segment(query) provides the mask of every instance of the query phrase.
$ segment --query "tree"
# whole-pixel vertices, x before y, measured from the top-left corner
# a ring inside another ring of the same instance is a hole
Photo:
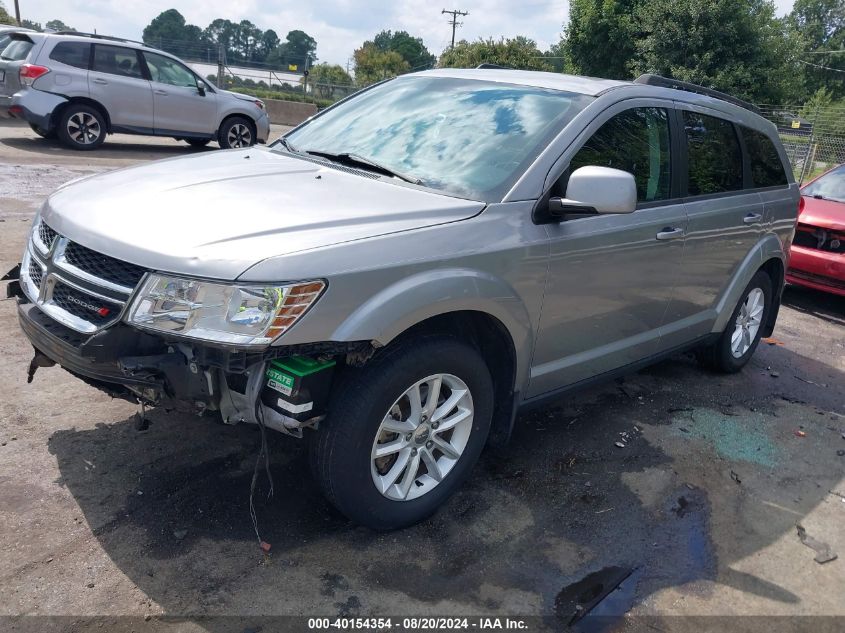
[[[143,31],[143,41],[180,57],[191,58],[201,57],[207,59],[211,56],[207,51],[208,45],[200,28],[194,25],[187,24],[185,18],[175,9],[169,9],[158,15]]]
[[[327,99],[333,98],[338,86],[349,86],[353,85],[353,81],[349,74],[339,65],[331,65],[324,63],[313,66],[310,71],[308,81],[317,95],[322,98]]]
[[[0,24],[18,26],[16,21],[14,17],[9,14],[5,8],[4,4],[0,1]]]
[[[802,64],[802,73],[804,89],[807,94],[814,94],[823,88],[829,90],[831,98],[839,98],[845,95],[845,54],[817,54],[845,49],[845,4],[840,0],[796,0],[792,12],[787,16],[786,23],[792,34],[796,36],[800,51],[812,53],[803,55],[803,60],[809,63]]]
[[[633,75],[653,73],[714,88],[759,103],[780,103],[789,94],[793,75],[789,68],[790,42],[784,36],[783,23],[774,17],[774,4],[769,0],[642,0],[635,10],[635,26],[639,36],[633,37],[635,53],[629,65]]]
[[[359,86],[365,86],[387,78],[391,78],[409,71],[410,67],[407,61],[396,51],[382,51],[374,44],[368,41],[353,53],[355,64],[355,79]]]
[[[58,19],[47,21],[44,28],[56,31],[71,31],[76,32],[76,29],[67,25],[63,21]]]
[[[635,54],[635,29],[633,15],[637,0],[570,0],[570,21],[566,28],[562,48],[573,70],[579,74],[615,79],[630,79],[630,73],[628,66]]]
[[[375,36],[372,42],[382,52],[393,51],[399,53],[412,70],[424,69],[433,67],[437,58],[426,48],[421,38],[415,38],[405,31],[393,32],[389,30],[383,30]]]
[[[32,29],[32,30],[40,32],[43,30],[41,24],[27,19],[22,19],[20,26],[24,28]]]
[[[438,67],[473,68],[484,63],[488,63],[516,69],[539,70],[552,70],[551,66],[538,49],[534,41],[523,36],[518,36],[512,39],[501,38],[497,41],[491,38],[470,43],[465,40],[460,41],[452,48],[448,49],[442,53],[438,62]]]

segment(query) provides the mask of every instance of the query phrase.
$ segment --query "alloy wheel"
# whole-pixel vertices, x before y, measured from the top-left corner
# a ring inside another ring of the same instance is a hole
[[[753,288],[748,294],[741,307],[735,323],[735,330],[731,339],[731,352],[735,358],[740,358],[751,348],[761,324],[765,305],[765,296],[761,288]]]
[[[99,122],[96,117],[87,112],[77,112],[69,117],[66,125],[68,136],[75,142],[82,145],[89,145],[95,143],[99,138],[101,134],[101,127]]]
[[[373,482],[381,494],[394,501],[410,501],[429,492],[445,479],[463,454],[472,431],[474,410],[472,397],[468,387],[459,377],[449,374],[434,374],[412,385],[391,406],[380,425],[371,452],[371,471]]]
[[[240,148],[252,146],[252,132],[246,124],[236,123],[230,127],[227,136],[228,145],[232,148]]]

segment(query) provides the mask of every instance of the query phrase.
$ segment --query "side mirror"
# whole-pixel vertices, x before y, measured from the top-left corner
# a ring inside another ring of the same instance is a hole
[[[197,88],[199,95],[204,97],[206,94],[205,86],[202,83],[198,82],[197,84]]]
[[[635,210],[637,198],[636,183],[632,174],[618,169],[596,166],[585,166],[574,171],[569,179],[566,191],[566,198],[552,198],[549,202],[549,213],[554,217],[561,217],[567,214],[586,213],[613,214],[630,213]]]

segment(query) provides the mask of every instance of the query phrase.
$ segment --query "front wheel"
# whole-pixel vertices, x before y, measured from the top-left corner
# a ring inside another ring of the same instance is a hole
[[[709,368],[726,373],[735,373],[742,369],[750,359],[757,347],[762,334],[763,326],[767,322],[771,307],[773,290],[771,280],[766,272],[758,271],[746,287],[731,317],[725,330],[717,341],[711,345],[697,350],[697,357],[700,363]]]
[[[493,385],[486,363],[475,349],[459,341],[443,337],[428,337],[408,340],[389,350],[361,370],[349,370],[332,400],[328,418],[321,424],[311,449],[314,469],[320,485],[329,500],[353,521],[380,530],[396,529],[413,524],[429,516],[455,492],[469,475],[485,444],[491,423],[493,403]]]
[[[226,120],[221,126],[218,133],[218,143],[222,149],[239,148],[251,147],[256,142],[254,124],[244,117],[233,117]]]

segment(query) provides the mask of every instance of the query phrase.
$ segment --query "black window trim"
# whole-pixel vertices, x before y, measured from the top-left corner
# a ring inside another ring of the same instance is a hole
[[[93,50],[94,46],[93,43],[87,42],[77,42],[73,40],[65,40],[57,43],[53,48],[48,55],[48,59],[61,63],[65,63],[52,57],[56,50],[63,44],[69,43],[74,44],[79,44],[88,47],[88,58],[86,67],[73,67],[78,69],[89,70],[92,68],[93,60]]]
[[[141,77],[123,77],[129,79],[136,79],[149,81],[149,76],[148,71],[143,63],[143,59],[140,55],[138,49],[117,45],[112,43],[96,42],[92,44],[91,49],[89,63],[89,70],[95,72],[99,72],[103,74],[115,76],[122,76],[117,74],[98,70],[94,67],[95,53],[95,47],[100,46],[115,48],[127,51],[131,51],[135,53],[141,73]]]

